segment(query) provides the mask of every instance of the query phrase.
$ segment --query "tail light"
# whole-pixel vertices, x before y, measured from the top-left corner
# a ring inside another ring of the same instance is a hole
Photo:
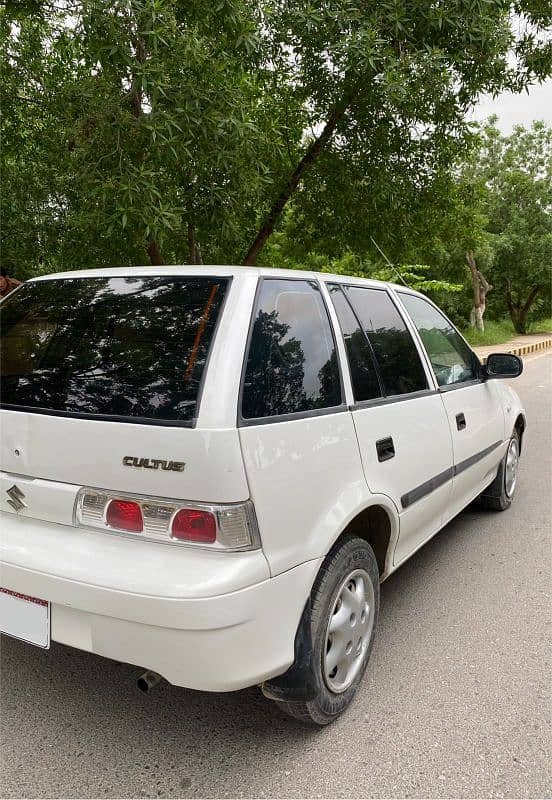
[[[159,500],[82,488],[77,495],[74,518],[75,525],[115,533],[127,533],[138,534],[136,538],[176,544],[192,545],[227,551],[250,550],[260,547],[260,540],[254,507],[251,501],[234,504],[217,505]]]
[[[211,512],[194,509],[180,509],[176,514],[172,520],[170,533],[172,538],[180,540],[213,544],[216,540],[216,521],[215,517]]]
[[[142,532],[143,528],[143,521],[141,508],[139,504],[135,502],[116,499],[111,499],[107,505],[106,512],[106,522],[107,526],[114,528],[132,532]]]

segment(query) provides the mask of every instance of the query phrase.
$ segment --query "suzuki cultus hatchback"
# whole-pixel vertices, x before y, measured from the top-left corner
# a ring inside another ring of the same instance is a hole
[[[0,627],[3,632],[46,649],[52,640],[145,668],[143,687],[160,675],[175,685],[209,691],[231,691],[257,684],[289,714],[321,725],[330,722],[350,704],[369,661],[378,616],[380,583],[473,499],[495,510],[507,509],[514,495],[525,417],[518,396],[498,378],[518,376],[523,366],[516,356],[495,353],[483,367],[462,336],[430,300],[406,288],[366,280],[306,272],[223,267],[157,267],[74,272],[37,278],[20,287],[2,303],[2,422]]]

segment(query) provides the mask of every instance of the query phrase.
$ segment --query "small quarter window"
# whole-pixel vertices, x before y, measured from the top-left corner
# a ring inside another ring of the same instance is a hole
[[[340,286],[331,283],[328,287],[342,331],[345,343],[353,388],[354,397],[357,402],[381,397],[381,390],[374,362],[367,339]]]
[[[428,389],[427,380],[416,345],[395,305],[386,291],[374,289],[345,286],[345,290],[371,344],[377,360],[384,386],[386,396],[400,395]]]
[[[336,407],[342,403],[340,379],[335,345],[327,312],[317,284],[310,281],[265,279],[262,283],[254,312],[254,320],[245,373],[242,398],[242,416],[246,419],[255,419]]]
[[[423,298],[405,293],[400,293],[401,299],[419,333],[432,365],[439,386],[443,386],[477,379],[477,367],[474,354],[450,322],[431,304]]]

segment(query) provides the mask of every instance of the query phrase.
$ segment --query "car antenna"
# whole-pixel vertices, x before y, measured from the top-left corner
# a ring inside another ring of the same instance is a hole
[[[392,263],[388,258],[371,235],[371,240],[375,246],[381,254],[389,266],[393,270],[400,280],[407,288],[411,288],[406,282],[396,267]]]

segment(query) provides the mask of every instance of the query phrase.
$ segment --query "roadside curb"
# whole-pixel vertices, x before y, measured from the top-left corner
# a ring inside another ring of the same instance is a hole
[[[507,352],[517,355],[523,355],[537,351],[542,349],[546,349],[552,347],[552,338],[539,342],[512,349]]]
[[[547,349],[552,347],[552,337],[538,342],[517,347],[505,351],[503,352],[520,356],[535,352],[541,350]],[[481,358],[483,364],[487,361],[487,355]],[[500,352],[500,346],[497,346],[497,352]]]

